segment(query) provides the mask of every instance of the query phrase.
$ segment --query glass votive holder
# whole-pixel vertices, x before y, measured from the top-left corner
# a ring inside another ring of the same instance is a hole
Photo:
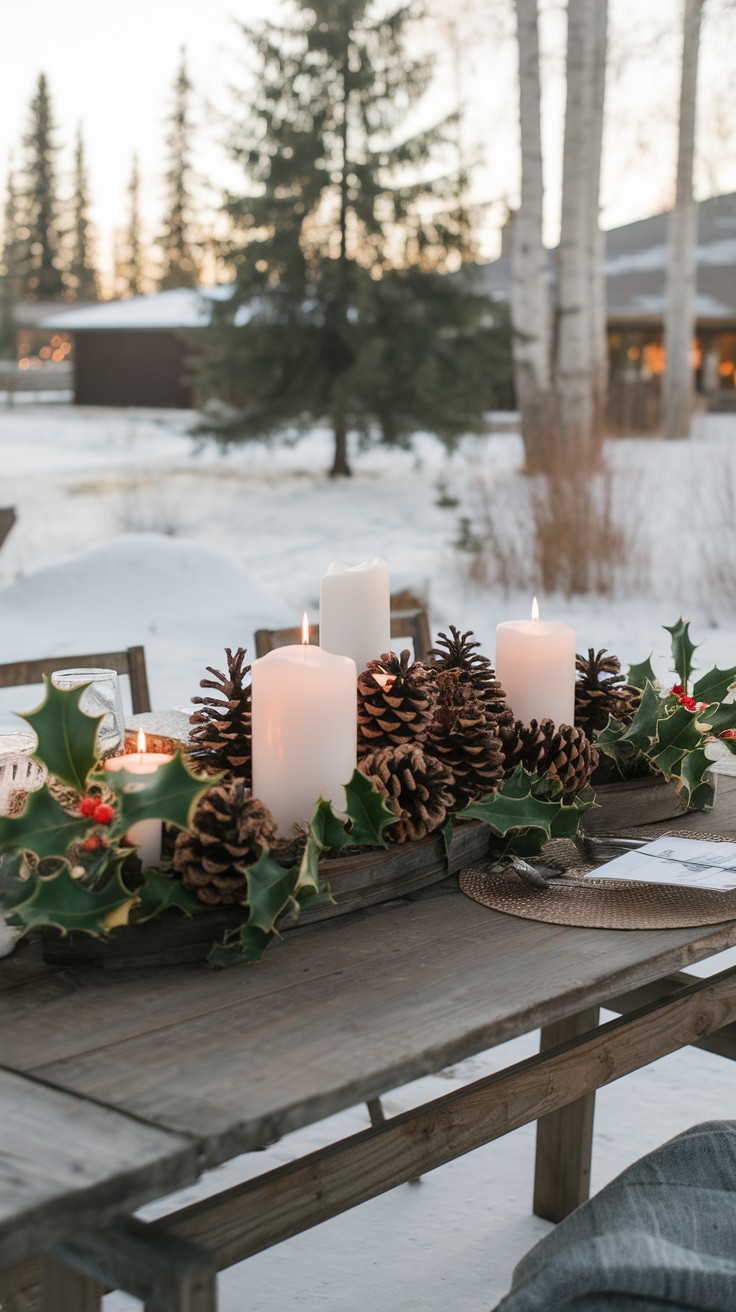
[[[43,766],[31,759],[31,753],[36,749],[37,741],[35,733],[26,730],[0,733],[0,816],[11,817],[18,815],[23,811],[29,793],[37,791],[42,787],[48,775]]]
[[[80,668],[76,669],[64,669],[52,672],[51,679],[52,685],[62,691],[88,685],[80,700],[80,710],[92,716],[103,716],[97,734],[97,751],[101,760],[121,752],[124,736],[124,718],[119,680],[115,670],[101,668]]]

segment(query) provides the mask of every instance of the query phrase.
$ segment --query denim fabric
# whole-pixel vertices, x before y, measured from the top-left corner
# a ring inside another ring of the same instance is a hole
[[[726,1121],[699,1124],[641,1159],[556,1227],[524,1257],[515,1270],[511,1292],[495,1309],[500,1312],[736,1312],[736,1122]]]

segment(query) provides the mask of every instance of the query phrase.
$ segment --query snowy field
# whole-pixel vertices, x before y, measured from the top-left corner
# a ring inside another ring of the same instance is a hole
[[[354,479],[333,484],[323,476],[330,459],[329,436],[317,431],[298,445],[276,448],[252,445],[223,454],[188,437],[189,415],[28,406],[0,412],[0,505],[15,505],[19,520],[0,554],[0,661],[145,644],[154,709],[187,704],[207,664],[219,664],[224,645],[252,647],[255,628],[297,624],[305,607],[316,619],[320,576],[333,559],[354,563],[379,553],[390,562],[394,587],[410,586],[427,599],[434,631],[451,623],[474,629],[490,655],[497,621],[528,615],[530,594],[477,590],[466,582],[465,559],[455,547],[460,519],[477,513],[479,489],[494,498],[500,515],[515,486],[522,448],[513,432],[465,439],[452,457],[430,436],[418,439],[412,452],[367,451],[354,457]],[[370,1309],[483,1312],[506,1291],[515,1262],[549,1226],[530,1216],[534,1131],[527,1128],[223,1274],[221,1299],[224,1312],[366,1311]],[[684,615],[704,647],[702,666],[736,664],[736,589],[730,583],[730,567],[736,564],[736,416],[699,417],[690,444],[621,440],[610,444],[609,460],[621,478],[639,556],[611,598],[574,599],[540,595],[543,617],[563,619],[577,628],[579,649],[606,646],[626,661],[653,653],[655,668],[667,678],[668,637],[659,627]],[[598,1094],[593,1175],[596,1190],[642,1153],[698,1120],[736,1115],[733,1072],[726,1062],[688,1049],[619,1082]],[[213,1173],[212,1189],[261,1171],[368,1123],[360,1106]],[[534,1052],[533,1035],[385,1097],[388,1113],[409,1107]],[[12,710],[29,709],[36,695],[15,690],[0,701],[0,729],[12,726]],[[693,968],[704,974],[725,968],[732,953]],[[120,1295],[112,1295],[110,1311],[137,1306]],[[183,1197],[197,1197],[211,1185],[207,1179]]]

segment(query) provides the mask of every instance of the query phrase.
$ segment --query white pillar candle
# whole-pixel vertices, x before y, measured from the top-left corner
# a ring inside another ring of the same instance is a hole
[[[507,700],[516,718],[527,724],[533,719],[551,718],[556,725],[572,724],[574,719],[574,702],[576,635],[572,628],[560,622],[539,620],[535,597],[531,620],[505,622],[498,625],[496,643],[496,675],[506,694]]]
[[[159,767],[173,759],[170,754],[147,752],[145,734],[139,729],[138,738],[138,752],[110,758],[104,761],[104,769],[113,772],[124,770],[129,773],[142,776],[154,773]],[[147,819],[134,824],[125,836],[127,842],[138,847],[138,855],[144,867],[160,864],[162,853],[162,821],[155,819]]]
[[[268,806],[282,835],[288,833],[294,824],[303,824],[310,818],[320,795],[332,801],[338,810],[346,809],[344,786],[352,777],[357,761],[357,672],[354,660],[304,643],[274,649],[252,665],[252,728],[253,794]]]
[[[374,558],[351,568],[339,562],[332,562],[320,582],[320,646],[321,650],[353,658],[359,672],[363,672],[369,661],[390,650],[390,586],[388,565],[382,558]]]

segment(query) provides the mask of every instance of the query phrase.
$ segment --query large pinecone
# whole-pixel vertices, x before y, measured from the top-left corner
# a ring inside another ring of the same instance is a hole
[[[425,739],[430,726],[435,700],[433,681],[429,678],[425,667],[419,662],[412,662],[409,651],[405,650],[398,656],[392,652],[382,654],[380,659],[372,660],[358,678],[358,755],[384,747],[406,742],[418,744]]]
[[[246,796],[242,780],[229,785],[215,785],[204,794],[197,805],[190,830],[179,833],[174,847],[173,864],[185,887],[193,890],[200,901],[208,905],[231,904],[247,901],[247,883],[244,870],[258,860],[264,847],[269,846],[276,836],[276,824],[270,812],[260,800]]]
[[[190,737],[190,756],[193,761],[211,766],[214,771],[223,770],[250,785],[252,772],[251,729],[251,685],[245,682],[251,668],[245,661],[246,649],[238,648],[234,655],[226,648],[227,674],[213,667],[206,667],[214,679],[202,679],[199,686],[214,690],[219,696],[194,696],[191,701],[202,708],[191,713],[190,721],[194,727]]]
[[[407,743],[390,746],[367,754],[360,762],[360,769],[375,785],[399,818],[398,823],[390,825],[384,833],[389,841],[400,843],[421,838],[442,826],[452,805],[452,773],[438,758],[425,754],[421,747]]]
[[[619,659],[602,649],[596,653],[593,648],[589,648],[587,658],[579,654],[576,658],[577,681],[575,687],[575,724],[584,729],[589,737],[606,726],[610,715],[624,723],[630,723],[641,699],[641,690],[629,685],[621,671]]]
[[[506,701],[506,694],[497,679],[491,661],[477,651],[481,644],[475,639],[472,630],[461,634],[454,625],[450,625],[450,636],[443,632],[438,633],[437,646],[429,651],[427,659],[429,669],[438,673],[451,670],[457,672],[462,682],[471,688],[483,702],[487,712],[496,722],[499,727],[513,723],[513,713]]]
[[[526,770],[558,779],[565,797],[571,798],[586,785],[598,763],[599,753],[580,727],[567,725],[556,726],[552,719],[546,718],[539,723],[534,719],[527,726],[520,720],[502,732],[506,771],[510,773],[520,763]]]
[[[451,810],[461,810],[471,802],[493,791],[501,782],[504,772],[504,758],[500,740],[496,733],[495,722],[470,684],[464,682],[459,670],[445,670],[437,675],[437,706],[425,750],[430,752],[450,768],[454,781],[452,786],[453,800]]]

